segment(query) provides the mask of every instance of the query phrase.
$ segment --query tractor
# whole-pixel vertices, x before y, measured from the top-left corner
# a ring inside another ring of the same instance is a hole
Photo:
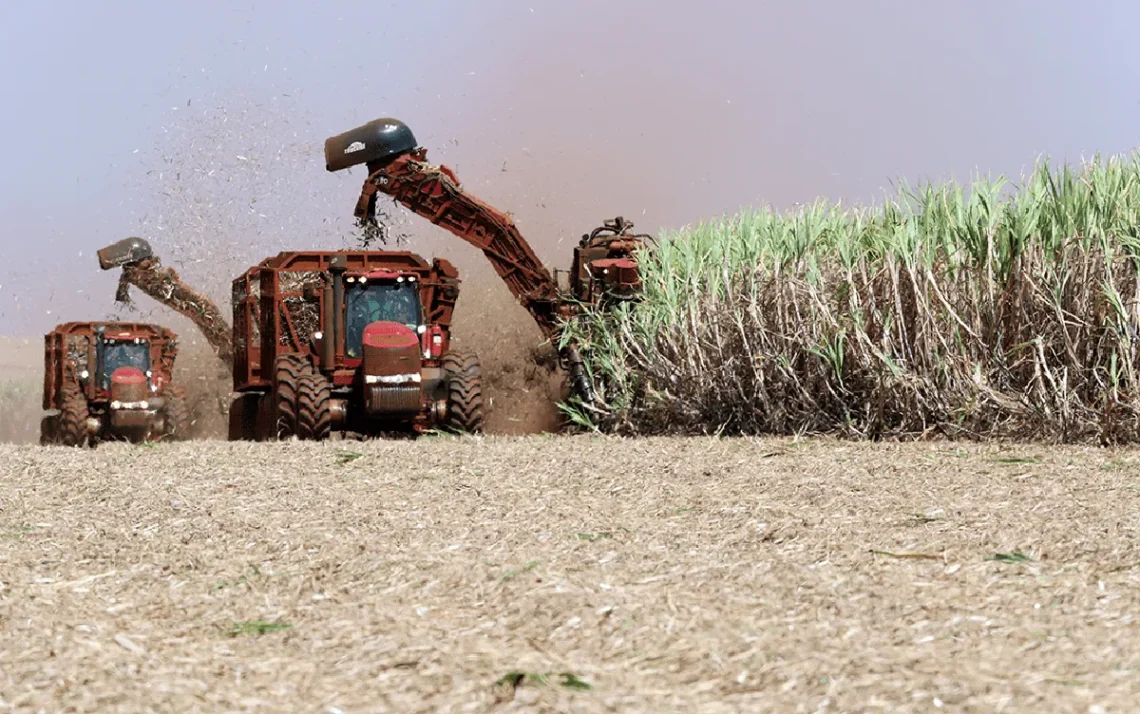
[[[41,443],[71,446],[94,446],[101,441],[125,440],[137,443],[149,440],[187,439],[191,420],[184,390],[172,383],[174,361],[177,354],[177,336],[169,329],[151,324],[123,322],[71,322],[59,325],[45,336],[45,363],[43,408],[50,413],[41,420]]]
[[[414,253],[395,251],[298,251],[281,253],[251,268],[233,281],[233,388],[238,394],[230,406],[230,440],[326,440],[334,433],[368,435],[416,435],[432,429],[462,433],[482,433],[485,413],[480,362],[474,353],[451,348],[450,324],[459,289],[458,271],[445,259],[429,262]]]

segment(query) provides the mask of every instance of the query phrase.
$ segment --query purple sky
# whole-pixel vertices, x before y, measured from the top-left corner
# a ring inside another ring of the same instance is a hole
[[[570,240],[619,212],[653,233],[765,201],[783,207],[821,197],[859,201],[874,199],[891,180],[968,179],[972,171],[1017,174],[1042,153],[1061,159],[1132,150],[1140,127],[1140,57],[1130,49],[1140,7],[1131,2],[1022,0],[903,3],[894,0],[695,3],[615,0],[386,3],[194,2],[6,3],[0,11],[0,69],[5,99],[0,128],[7,139],[0,202],[6,260],[0,266],[0,334],[40,334],[61,320],[103,318],[112,307],[114,276],[98,272],[93,250],[126,235],[144,235],[190,279],[224,300],[229,279],[247,265],[278,250],[336,245],[346,241],[361,173],[336,177],[323,171],[323,138],[377,116],[398,116],[410,124],[432,159],[448,163],[477,195],[512,213],[543,259],[565,268]],[[481,256],[416,219],[407,224],[423,254],[448,254],[463,271],[481,270]]]

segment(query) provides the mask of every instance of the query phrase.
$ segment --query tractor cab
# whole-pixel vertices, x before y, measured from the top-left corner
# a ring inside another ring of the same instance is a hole
[[[366,273],[345,274],[345,352],[347,358],[360,359],[364,358],[366,342],[374,342],[377,334],[404,335],[404,342],[411,341],[418,344],[418,335],[422,335],[426,330],[416,275],[389,271],[374,271]]]
[[[100,390],[110,391],[114,384],[142,377],[145,384],[151,376],[151,357],[149,340],[127,333],[109,335],[105,333],[96,341],[97,385]]]
[[[96,391],[110,402],[112,426],[119,427],[137,426],[146,427],[150,421],[147,412],[154,412],[158,407],[157,403],[152,404],[152,399],[159,386],[152,382],[151,343],[148,338],[128,332],[113,332],[102,331],[96,333],[95,347],[96,351]]]
[[[363,404],[366,413],[373,417],[410,418],[421,411],[423,372],[421,338],[427,332],[420,295],[420,284],[415,273],[384,270],[362,273],[348,273],[344,276],[345,288],[345,353],[348,359],[359,359],[358,384],[364,389]]]

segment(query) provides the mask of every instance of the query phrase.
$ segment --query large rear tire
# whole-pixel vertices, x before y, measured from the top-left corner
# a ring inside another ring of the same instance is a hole
[[[321,374],[312,373],[301,376],[298,384],[297,401],[297,436],[302,440],[323,441],[330,437],[332,421],[331,406],[332,385],[329,380]]]
[[[482,434],[484,427],[485,409],[482,391],[482,378],[481,365],[478,358],[474,353],[462,351],[446,353],[442,359],[442,366],[447,378],[447,412],[444,422],[445,429],[459,433]]]
[[[277,440],[286,440],[297,435],[297,403],[299,382],[302,377],[312,373],[311,363],[305,358],[296,354],[287,354],[279,356],[276,362],[275,389],[276,422],[275,433]]]
[[[67,446],[79,447],[86,446],[89,440],[87,428],[87,422],[89,415],[87,400],[76,386],[64,387],[57,424],[58,443]]]
[[[192,424],[192,419],[189,407],[187,403],[185,390],[181,387],[169,387],[163,391],[164,405],[164,417],[165,437],[170,440],[181,441],[189,439],[189,434]]]

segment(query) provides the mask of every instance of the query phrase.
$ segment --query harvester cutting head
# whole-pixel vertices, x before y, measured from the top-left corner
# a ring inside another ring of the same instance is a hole
[[[603,225],[582,236],[579,246],[575,249],[570,279],[575,298],[582,302],[592,304],[609,301],[630,301],[640,298],[642,286],[638,253],[656,242],[649,234],[632,234],[633,223],[619,216],[612,220],[606,220]]]
[[[373,170],[405,153],[412,151],[418,146],[411,129],[403,122],[393,118],[380,118],[336,136],[328,138],[325,143],[326,169],[332,173],[357,165],[366,164]]]

